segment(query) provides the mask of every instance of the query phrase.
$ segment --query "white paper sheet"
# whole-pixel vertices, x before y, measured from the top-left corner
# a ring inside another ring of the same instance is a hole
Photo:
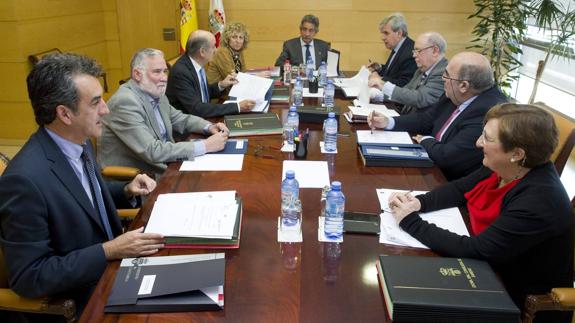
[[[254,107],[251,111],[252,112],[262,112],[264,113],[268,111],[269,107],[269,101],[263,100],[258,100],[260,99],[256,100],[256,104]],[[227,100],[223,103],[225,104],[230,103],[234,103],[238,104],[240,100]]]
[[[318,88],[318,92],[316,93],[311,93],[309,92],[309,88],[303,88],[303,97],[315,97],[319,98],[323,97],[323,88]]]
[[[329,51],[328,50],[327,57],[327,77],[337,77],[338,75],[337,66],[338,68],[339,56],[340,56],[337,52]]]
[[[369,104],[361,103],[357,100],[353,100],[354,106],[347,106],[354,115],[364,116],[367,117],[371,111],[375,111],[383,114],[389,117],[394,117],[399,115],[396,111],[392,109],[388,109],[385,105],[381,104]]]
[[[159,195],[154,205],[150,218],[146,227],[145,232],[159,233],[165,236],[182,237],[202,237],[209,238],[230,239],[233,235],[233,231],[236,221],[238,205],[235,199],[235,191],[217,191],[215,192],[173,193]]]
[[[205,154],[205,155],[196,157],[191,161],[184,161],[181,166],[179,170],[182,171],[240,171],[242,170],[244,154]]]
[[[293,170],[295,173],[295,177],[299,183],[300,188],[322,188],[330,185],[328,166],[326,161],[296,161],[286,160],[283,161],[282,180],[285,178],[285,174],[287,170]]]
[[[381,223],[380,226],[380,238],[378,242],[396,245],[430,249],[407,233],[400,228],[392,214],[388,206],[388,200],[391,193],[396,192],[407,192],[407,191],[391,189],[377,189],[376,191],[383,213],[380,214]],[[454,233],[465,236],[470,236],[458,208],[454,207],[437,211],[419,214],[422,219],[437,226],[448,230]],[[424,191],[414,191],[410,193],[414,195],[424,194]]]
[[[358,97],[364,88],[364,92],[368,93],[368,89],[367,85],[370,72],[365,66],[362,66],[360,70],[356,75],[351,78],[334,78],[334,85],[341,87],[346,97]]]
[[[374,130],[372,134],[371,130],[357,130],[356,134],[357,136],[357,142],[361,144],[414,144],[411,138],[407,132],[398,132],[392,131]]]
[[[264,101],[265,95],[273,83],[273,80],[269,78],[265,78],[240,72],[236,77],[238,81],[238,84],[233,85],[230,91],[229,96],[236,97],[238,101],[245,99],[250,99],[258,101]]]

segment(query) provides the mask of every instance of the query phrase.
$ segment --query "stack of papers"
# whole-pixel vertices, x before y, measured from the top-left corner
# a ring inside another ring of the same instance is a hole
[[[407,233],[400,228],[392,214],[388,206],[388,199],[392,192],[408,192],[406,191],[387,189],[378,189],[376,190],[382,211],[380,215],[381,222],[380,227],[380,237],[379,242],[388,244],[411,247],[429,249],[429,248]],[[462,236],[470,236],[458,208],[454,207],[427,213],[419,213],[420,217],[424,220],[437,226]],[[413,196],[426,193],[422,191],[415,191],[411,192]]]
[[[400,132],[377,130],[359,130],[356,132],[357,136],[357,140],[358,144],[362,145],[367,144],[386,144],[409,145],[409,146],[413,145],[413,141],[407,132]]]
[[[236,76],[238,83],[232,86],[232,87],[228,96],[235,97],[238,102],[247,99],[256,100],[256,107],[251,111],[256,112],[265,112],[270,102],[265,100],[266,94],[273,83],[273,79],[261,77],[240,72]]]
[[[176,193],[163,194],[159,195],[154,205],[150,218],[144,232],[159,233],[166,237],[192,237],[218,239],[231,239],[234,232],[234,228],[238,214],[238,204],[235,197],[236,191],[216,191],[212,192]]]
[[[346,97],[358,97],[362,88],[362,87],[367,88],[367,85],[370,72],[364,65],[356,75],[351,78],[334,78],[334,84],[342,89]]]

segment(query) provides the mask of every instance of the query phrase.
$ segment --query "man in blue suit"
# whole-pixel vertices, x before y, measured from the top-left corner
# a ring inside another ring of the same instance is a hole
[[[0,243],[3,249],[11,288],[23,297],[63,296],[75,299],[79,315],[107,264],[107,260],[150,255],[163,247],[163,237],[158,234],[143,233],[141,228],[123,234],[116,208],[129,206],[132,198],[139,195],[145,195],[155,188],[156,183],[145,175],[139,175],[130,183],[106,183],[101,177],[95,164],[90,139],[99,136],[102,130],[102,116],[110,112],[102,96],[102,88],[97,78],[102,72],[100,67],[90,58],[73,54],[59,54],[46,57],[37,64],[27,78],[28,90],[38,128],[15,157],[0,178]]]

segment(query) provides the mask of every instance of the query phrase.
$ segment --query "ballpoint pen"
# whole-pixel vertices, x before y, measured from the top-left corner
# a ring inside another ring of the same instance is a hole
[[[373,134],[373,118],[374,110],[371,110],[368,117],[369,118],[367,119],[372,121],[372,126],[370,126],[370,132],[372,136]]]

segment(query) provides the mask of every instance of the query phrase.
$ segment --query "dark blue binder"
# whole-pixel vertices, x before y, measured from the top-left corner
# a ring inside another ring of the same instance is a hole
[[[428,154],[422,146],[417,144],[365,144],[359,146],[359,151],[365,166],[377,166],[400,167],[432,167],[433,163]]]
[[[216,152],[213,153],[215,154],[246,154],[247,152],[248,143],[248,139],[229,139],[226,143],[225,147],[222,151]],[[243,141],[243,147],[239,149],[238,150],[237,145],[238,141]]]

